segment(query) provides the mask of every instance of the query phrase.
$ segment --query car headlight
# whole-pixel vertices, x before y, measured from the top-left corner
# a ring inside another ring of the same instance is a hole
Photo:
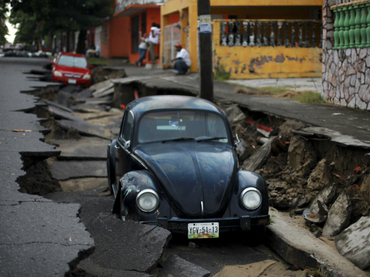
[[[245,188],[241,194],[241,201],[244,207],[249,210],[254,210],[258,208],[261,204],[262,202],[262,198],[261,194],[259,190],[255,188]]]
[[[151,212],[155,210],[158,206],[159,202],[159,198],[157,194],[154,190],[150,189],[145,189],[138,193],[137,197],[136,198],[136,202],[140,210],[144,212]]]
[[[53,72],[54,76],[58,77],[62,77],[62,73],[59,71],[55,71]]]
[[[83,76],[83,79],[90,79],[92,77],[88,74],[87,74]]]

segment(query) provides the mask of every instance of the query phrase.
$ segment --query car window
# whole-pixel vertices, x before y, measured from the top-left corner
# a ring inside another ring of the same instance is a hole
[[[220,116],[214,113],[203,111],[167,111],[163,112],[154,112],[146,114],[139,122],[138,137],[138,143],[144,143],[158,141],[163,141],[181,139],[192,139],[199,140],[212,139],[219,142],[228,143],[227,131],[224,122]]]
[[[133,129],[133,120],[134,118],[132,113],[131,111],[127,114],[125,122],[124,123],[122,134],[122,138],[126,141],[131,140],[132,133]]]
[[[59,65],[75,67],[82,68],[87,68],[87,62],[85,58],[83,57],[78,57],[63,55],[61,55],[57,63]]]

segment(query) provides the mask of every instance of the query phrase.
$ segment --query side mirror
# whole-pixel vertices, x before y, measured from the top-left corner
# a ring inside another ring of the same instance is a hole
[[[50,62],[52,66],[53,65],[55,64],[55,60],[54,60]]]
[[[130,140],[129,140],[125,142],[124,145],[124,149],[128,149],[130,146],[130,142],[131,144]]]

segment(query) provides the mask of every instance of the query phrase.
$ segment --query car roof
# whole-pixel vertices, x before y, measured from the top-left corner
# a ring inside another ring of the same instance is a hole
[[[200,98],[190,96],[172,95],[159,95],[155,96],[149,96],[137,99],[129,103],[126,108],[131,109],[134,113],[138,115],[149,111],[160,110],[170,110],[174,109],[193,110],[203,110],[215,112],[224,115],[223,110],[218,107],[210,101]]]
[[[78,57],[86,57],[82,54],[76,53],[67,52],[63,52],[59,54],[62,55],[71,56]]]

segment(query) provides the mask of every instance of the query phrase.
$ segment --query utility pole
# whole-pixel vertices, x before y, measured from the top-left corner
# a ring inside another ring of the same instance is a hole
[[[200,73],[200,97],[207,100],[213,102],[213,75],[212,54],[211,27],[210,4],[210,0],[198,0],[198,22],[199,34],[198,38],[199,44],[199,51]]]

